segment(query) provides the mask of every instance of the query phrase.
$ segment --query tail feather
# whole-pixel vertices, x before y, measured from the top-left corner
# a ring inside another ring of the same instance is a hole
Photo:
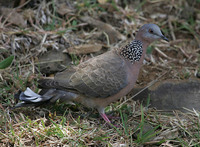
[[[26,91],[20,93],[19,98],[19,100],[27,102],[33,102],[33,103],[37,102],[41,102],[42,100],[41,95],[39,95],[34,92],[28,87],[27,87]]]
[[[16,104],[12,109],[18,108],[21,107],[34,107],[32,106],[36,107],[40,106],[44,104],[44,102],[38,103],[30,103],[22,101],[22,102]]]
[[[21,91],[16,94],[15,95],[14,97],[18,100],[23,101],[17,104],[16,104],[14,108],[22,107],[33,106],[39,106],[45,104],[52,103],[56,102],[58,99],[62,99],[60,100],[63,101],[69,102],[73,100],[73,99],[77,97],[77,95],[73,93],[60,90],[52,89],[46,90],[45,88],[45,93],[40,95],[35,93],[31,89],[27,87],[27,89],[23,92],[21,92]]]

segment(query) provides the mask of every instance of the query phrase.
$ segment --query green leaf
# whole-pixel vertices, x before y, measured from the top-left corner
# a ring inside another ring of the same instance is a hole
[[[77,21],[75,20],[72,21],[72,26],[76,26],[77,25]]]
[[[12,62],[14,58],[14,56],[11,56],[7,58],[0,62],[0,69],[4,69],[11,65]]]

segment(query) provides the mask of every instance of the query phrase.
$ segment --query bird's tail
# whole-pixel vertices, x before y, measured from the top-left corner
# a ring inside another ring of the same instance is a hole
[[[20,107],[35,106],[39,106],[44,104],[53,103],[57,101],[59,98],[62,101],[71,102],[75,97],[76,99],[77,95],[73,93],[60,90],[54,89],[43,90],[42,94],[37,94],[31,90],[31,89],[27,87],[27,89],[23,92],[21,92],[21,91],[16,94],[15,95],[14,97],[18,100],[22,101],[18,103],[13,107],[16,108]]]

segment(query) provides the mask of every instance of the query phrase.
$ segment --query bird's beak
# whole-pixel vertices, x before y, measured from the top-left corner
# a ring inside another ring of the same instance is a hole
[[[168,42],[169,42],[168,38],[167,38],[163,35],[159,37],[162,37],[160,38],[167,41]]]

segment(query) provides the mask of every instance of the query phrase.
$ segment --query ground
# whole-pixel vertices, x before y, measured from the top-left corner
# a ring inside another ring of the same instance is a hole
[[[118,127],[111,127],[104,122],[99,116],[98,112],[84,107],[78,104],[74,105],[60,104],[59,102],[54,105],[37,108],[29,108],[11,109],[16,103],[13,95],[20,90],[24,90],[29,87],[38,93],[37,80],[43,76],[51,77],[56,72],[64,68],[70,68],[71,65],[76,65],[92,57],[100,54],[110,49],[119,47],[133,39],[139,27],[146,23],[155,23],[161,28],[165,36],[169,38],[170,42],[168,43],[164,41],[154,43],[148,48],[146,58],[135,87],[146,87],[153,81],[157,81],[195,79],[200,77],[200,0],[178,0],[174,1],[168,0],[151,0],[130,1],[100,0],[58,1],[51,0],[41,1],[33,1],[25,3],[20,3],[16,0],[14,7],[10,1],[11,5],[0,8],[0,61],[10,57],[4,65],[9,64],[13,54],[14,58],[12,63],[9,67],[0,69],[0,146],[61,146],[65,145],[72,146],[177,146],[199,146],[200,141],[199,112],[195,110],[187,110],[188,113],[183,113],[179,111],[166,112],[149,107],[148,96],[147,103],[142,104],[138,101],[133,101],[131,93],[106,108],[106,113],[112,117],[112,124],[118,125]]]

